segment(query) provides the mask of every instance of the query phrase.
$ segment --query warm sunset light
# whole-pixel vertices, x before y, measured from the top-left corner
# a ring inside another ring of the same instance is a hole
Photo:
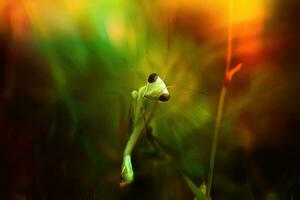
[[[33,199],[52,200],[140,199],[175,200],[197,199],[201,200],[238,199],[295,200],[300,198],[300,177],[299,94],[299,31],[300,3],[296,0],[285,1],[275,0],[61,0],[1,0],[0,7],[0,162],[0,200],[29,200]]]

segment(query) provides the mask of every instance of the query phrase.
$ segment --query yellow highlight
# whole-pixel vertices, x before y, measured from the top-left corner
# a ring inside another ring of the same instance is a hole
[[[167,8],[168,11],[173,13],[176,10],[182,10],[199,11],[199,12],[203,11],[208,13],[215,18],[215,22],[225,25],[227,25],[228,21],[227,17],[228,15],[228,5],[229,1],[222,0],[206,1],[192,0],[188,1],[184,0],[173,0],[171,1],[167,0],[163,0],[159,3],[162,7]],[[260,0],[233,0],[233,24],[240,23],[264,17],[265,13],[264,9],[265,7],[265,2]]]
[[[245,0],[239,1],[241,0],[237,0],[233,1],[234,4],[233,23],[241,23],[243,22],[255,20],[263,18],[265,14],[264,9],[264,2],[260,0]]]
[[[124,40],[125,36],[125,25],[122,17],[116,16],[112,16],[114,17],[109,18],[109,20],[106,25],[106,29],[109,37],[111,41],[115,44],[119,44],[120,43]]]

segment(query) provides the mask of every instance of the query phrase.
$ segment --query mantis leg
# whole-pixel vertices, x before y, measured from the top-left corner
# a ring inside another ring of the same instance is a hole
[[[131,93],[130,111],[129,115],[130,114],[129,116],[131,121],[133,122],[135,118],[136,114],[136,108],[138,93],[136,90],[133,90]]]
[[[136,110],[136,100],[138,95],[138,91],[133,91],[132,94],[132,99],[131,106],[132,104],[131,112],[131,116],[133,120],[133,130],[127,143],[123,154],[123,159],[121,175],[120,180],[120,187],[123,187],[127,185],[132,182],[133,182],[134,178],[134,173],[132,168],[131,159],[131,153],[141,133],[143,128],[143,124],[141,120],[137,120],[135,119],[137,115]]]
[[[134,181],[134,173],[132,168],[131,159],[131,153],[144,127],[143,120],[142,122],[141,120],[134,124],[134,128],[132,133],[126,145],[123,156],[122,172],[121,173],[120,186],[123,187]]]

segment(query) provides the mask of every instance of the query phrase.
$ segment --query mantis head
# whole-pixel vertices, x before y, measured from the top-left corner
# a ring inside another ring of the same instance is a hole
[[[170,99],[170,95],[167,88],[165,84],[162,80],[156,73],[153,73],[149,75],[148,80],[144,94],[143,93],[144,98],[145,98],[158,101],[167,101]]]

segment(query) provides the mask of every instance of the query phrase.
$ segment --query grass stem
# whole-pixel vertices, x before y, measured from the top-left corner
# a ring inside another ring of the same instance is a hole
[[[207,187],[207,191],[206,193],[208,198],[210,198],[210,194],[212,185],[214,169],[214,166],[217,147],[220,129],[222,118],[224,108],[224,104],[227,91],[228,84],[223,84],[219,100],[216,119],[214,129],[213,139],[211,153],[209,167],[208,180]],[[228,21],[229,25],[228,26],[227,47],[226,65],[224,82],[228,74],[231,63],[232,51],[232,8],[233,4],[231,0],[229,2],[229,17]]]

